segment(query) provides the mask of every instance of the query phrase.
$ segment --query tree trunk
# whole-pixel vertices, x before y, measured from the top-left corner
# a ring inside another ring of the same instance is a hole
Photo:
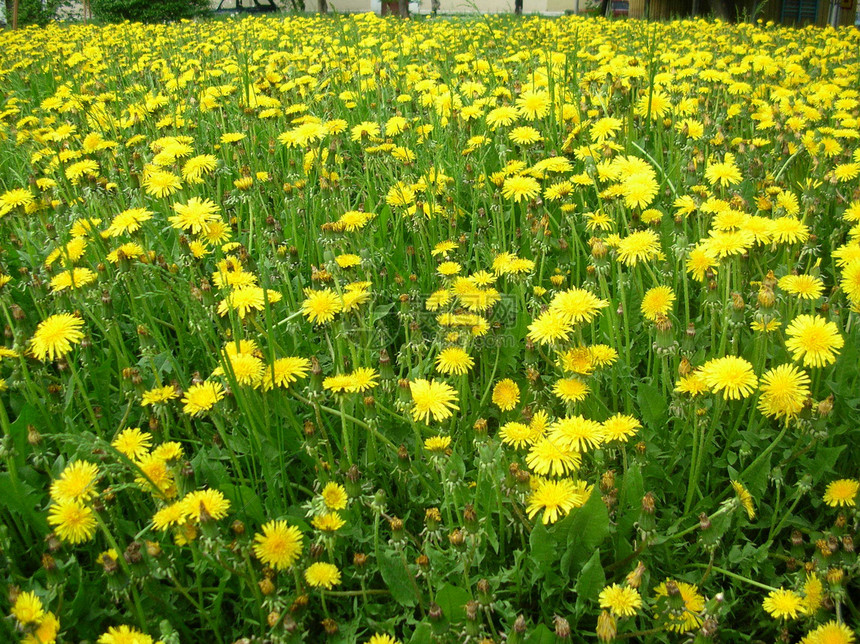
[[[318,9],[319,13],[324,14],[326,14],[328,9],[327,4],[327,0],[318,0]]]
[[[12,7],[12,29],[17,31],[18,25],[18,20],[19,0],[13,0]]]
[[[399,17],[404,18],[409,18],[409,0],[398,0]]]

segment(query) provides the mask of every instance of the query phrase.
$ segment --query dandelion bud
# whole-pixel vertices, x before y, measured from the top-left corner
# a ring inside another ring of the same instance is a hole
[[[269,578],[265,578],[257,583],[261,591],[264,596],[268,596],[275,592],[275,585]]]
[[[591,246],[591,252],[592,256],[596,259],[603,259],[606,255],[608,251],[607,247],[603,241],[599,239],[595,239]]]
[[[187,478],[194,475],[194,470],[193,466],[189,461],[185,461],[180,469],[180,475]]]
[[[428,532],[433,532],[438,529],[442,519],[438,508],[433,507],[426,509],[425,516],[425,527]]]
[[[840,568],[830,568],[827,572],[826,578],[828,583],[832,586],[837,586],[841,584],[844,578],[844,571]]]
[[[476,434],[483,435],[487,434],[487,419],[480,418],[474,422],[473,428]]]
[[[53,556],[47,553],[43,553],[41,559],[42,567],[48,572],[52,572],[57,569],[57,565]]]
[[[443,612],[441,608],[438,604],[431,602],[429,606],[428,612],[428,616],[430,620],[436,622],[440,621],[443,617]]]
[[[646,568],[642,561],[638,561],[636,568],[627,575],[625,580],[627,585],[633,588],[638,588],[640,585],[642,576],[645,572]]]
[[[389,526],[392,532],[392,539],[398,542],[403,540],[404,536],[404,530],[403,521],[397,517],[392,517],[389,521]]]
[[[327,635],[332,636],[336,635],[340,629],[337,624],[332,618],[324,618],[321,623]]]
[[[28,443],[32,446],[38,445],[42,441],[42,437],[34,425],[27,425],[27,439]]]
[[[473,504],[466,504],[464,508],[463,518],[466,530],[471,533],[477,532],[478,527],[477,523],[478,519]]]
[[[491,587],[489,581],[486,579],[481,579],[477,582],[476,586],[478,593],[478,601],[484,606],[490,606],[493,600]]]
[[[101,564],[106,575],[111,575],[116,574],[119,568],[116,558],[115,560],[111,555],[107,553],[103,553],[101,556]]]
[[[293,602],[290,608],[290,613],[296,613],[302,610],[307,606],[309,602],[309,598],[306,594],[302,594],[297,597]]]
[[[315,433],[315,426],[313,422],[308,420],[303,423],[303,432],[306,439],[312,438]]]
[[[17,321],[21,321],[26,318],[26,314],[22,308],[18,304],[14,304],[10,307],[13,319]]]
[[[827,540],[829,550],[834,553],[838,551],[840,546],[840,542],[838,538],[834,535],[830,535]]]
[[[834,527],[838,529],[842,529],[847,525],[847,520],[844,513],[840,512],[837,517],[834,523]]]
[[[850,535],[843,535],[842,540],[842,546],[843,550],[847,553],[853,553],[855,550],[853,539]]]
[[[450,544],[458,549],[464,546],[465,542],[465,538],[461,530],[459,528],[453,530],[448,536]]]
[[[795,547],[803,545],[803,535],[800,531],[795,529],[792,532],[790,537],[792,546],[796,546]]]
[[[517,616],[513,626],[514,632],[521,635],[526,633],[527,627],[526,621],[524,616],[521,614]]]
[[[477,620],[478,616],[479,603],[474,600],[469,600],[465,605],[466,619],[473,622]]]
[[[719,624],[715,617],[709,615],[704,621],[701,628],[701,634],[703,637],[712,638],[716,633],[718,629]]]
[[[152,558],[156,558],[160,556],[162,552],[161,547],[159,543],[154,541],[145,541],[147,555]]]
[[[826,417],[830,415],[833,409],[834,397],[832,393],[828,397],[818,403],[818,414],[823,417]]]
[[[682,356],[678,369],[679,374],[681,377],[685,377],[689,374],[692,369],[692,365],[686,356]]]
[[[61,547],[61,543],[54,533],[49,533],[45,538],[46,546],[51,553],[56,552]]]
[[[772,288],[762,285],[758,293],[757,300],[760,307],[767,309],[771,308],[775,302],[775,296]]]
[[[245,532],[245,526],[243,522],[237,519],[232,522],[231,526],[231,530],[235,536],[242,536]]]
[[[561,616],[555,615],[553,620],[555,633],[558,638],[563,640],[571,638],[571,630],[569,622]]]
[[[642,499],[642,512],[649,514],[653,514],[655,510],[655,501],[653,493],[649,491],[644,496]]]
[[[129,544],[124,553],[123,556],[128,563],[133,564],[139,563],[142,559],[141,548],[141,543],[134,541]],[[202,519],[202,511],[201,513],[201,521]]]
[[[613,470],[608,470],[601,475],[600,484],[600,488],[602,492],[607,492],[615,487],[615,474]]]
[[[397,452],[398,456],[399,466],[404,469],[408,469],[410,459],[408,451],[405,445],[400,445]]]
[[[617,620],[607,611],[605,610],[601,612],[598,618],[596,632],[598,639],[603,642],[609,642],[613,640],[617,633]]]
[[[416,559],[416,565],[425,573],[429,571],[430,567],[430,561],[426,554],[420,554]]]
[[[646,451],[647,447],[644,441],[640,441],[636,443],[635,448],[636,452],[641,456],[644,456]]]
[[[699,514],[699,524],[700,530],[705,531],[711,528],[711,522],[708,516],[703,512]]]

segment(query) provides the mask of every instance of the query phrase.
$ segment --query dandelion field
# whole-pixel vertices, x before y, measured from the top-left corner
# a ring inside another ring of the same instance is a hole
[[[0,353],[2,642],[136,644],[195,642],[397,642],[716,641],[853,642],[860,617],[857,545],[860,264],[860,31],[694,21],[648,22],[497,17],[412,21],[338,15],[109,26],[55,26],[0,33],[0,307],[5,331]]]

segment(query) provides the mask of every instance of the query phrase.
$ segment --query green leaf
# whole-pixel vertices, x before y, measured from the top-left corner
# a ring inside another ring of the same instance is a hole
[[[394,600],[402,605],[411,607],[416,605],[417,601],[414,579],[407,569],[398,553],[382,550],[379,554],[379,570]]]
[[[668,407],[666,399],[657,388],[651,385],[644,384],[640,384],[637,390],[637,400],[641,415],[645,424],[653,428],[659,428],[663,424],[667,417]]]
[[[577,580],[575,588],[577,595],[577,605],[582,601],[592,601],[596,599],[600,591],[605,584],[606,580],[603,568],[600,559],[600,552],[598,548],[592,555],[583,567]]]
[[[4,501],[5,506],[14,514],[18,514],[24,518],[27,524],[41,535],[47,534],[48,530],[46,515],[36,510],[42,503],[40,497],[32,487],[23,481],[19,480],[14,484],[9,472],[0,472],[0,496]]]
[[[431,627],[427,622],[422,622],[418,624],[409,641],[412,644],[423,644],[432,641],[433,636]]]
[[[465,589],[449,584],[445,584],[439,591],[436,596],[436,602],[442,610],[443,616],[453,623],[458,623],[465,620],[465,604],[472,598]]]
[[[528,635],[525,641],[529,644],[556,644],[558,640],[554,632],[549,629],[546,625],[540,624]]]
[[[558,559],[554,541],[550,536],[549,532],[544,524],[539,522],[535,526],[529,536],[530,552],[530,557],[535,565],[535,572],[538,573],[545,569]]]
[[[260,524],[265,523],[265,514],[260,499],[252,488],[243,485],[221,484],[220,489],[231,502],[231,511],[244,519],[249,518]]]
[[[15,421],[11,423],[9,427],[15,447],[15,460],[19,467],[25,464],[27,456],[31,449],[28,443],[28,425],[37,425],[37,415],[35,407],[31,404],[27,402],[21,409]]]
[[[580,508],[572,512],[567,523],[567,549],[565,556],[571,574],[583,565],[609,533],[609,516],[605,505],[599,493],[592,492],[587,502]]]

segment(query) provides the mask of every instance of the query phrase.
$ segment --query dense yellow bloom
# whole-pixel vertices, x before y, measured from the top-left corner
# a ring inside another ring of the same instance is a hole
[[[599,605],[603,608],[609,609],[611,613],[619,617],[626,617],[635,615],[638,610],[642,607],[642,598],[637,590],[628,586],[621,586],[617,584],[613,584],[604,588],[599,595]]]
[[[445,420],[453,415],[453,411],[459,410],[458,406],[453,402],[457,400],[457,393],[451,386],[443,382],[431,381],[424,379],[419,379],[409,383],[413,401],[412,416],[414,420],[429,423],[431,418],[437,421]]]
[[[133,627],[122,625],[121,626],[108,628],[107,632],[101,635],[97,641],[97,644],[153,644],[154,640],[148,635]]]
[[[844,345],[844,339],[840,334],[835,323],[826,320],[820,316],[803,314],[795,317],[786,329],[786,334],[789,338],[786,342],[786,347],[791,353],[793,358],[808,367],[819,367],[826,366],[835,362],[839,351]]]
[[[302,302],[302,312],[309,321],[315,324],[324,324],[334,319],[335,315],[341,311],[343,307],[343,303],[341,297],[334,292],[328,289],[317,291],[311,291],[306,299]]]
[[[70,314],[54,314],[39,324],[33,337],[30,341],[30,348],[34,356],[42,361],[53,360],[64,356],[71,350],[73,345],[80,343],[84,336],[82,329],[85,323],[79,318]]]
[[[183,412],[192,416],[197,416],[211,409],[219,401],[223,398],[224,394],[223,388],[219,383],[213,382],[203,382],[205,383],[191,385],[186,392],[182,400],[183,406]]]
[[[67,501],[90,501],[96,494],[96,484],[99,474],[98,468],[95,464],[78,460],[70,463],[65,467],[59,478],[52,483],[50,490],[50,495],[55,502]]]
[[[528,500],[527,511],[529,518],[533,518],[538,512],[542,512],[542,521],[544,525],[556,522],[560,518],[566,516],[572,509],[580,507],[585,504],[591,494],[592,488],[582,481],[576,481],[566,478],[557,480],[547,479],[539,481]]]
[[[781,588],[770,592],[763,602],[762,606],[766,612],[776,619],[783,618],[796,619],[803,614],[803,601],[801,596],[797,593],[791,590],[785,590]]]
[[[660,286],[649,289],[646,293],[644,297],[640,308],[645,318],[652,321],[656,321],[660,317],[668,314],[675,299],[674,291],[669,286]]]
[[[747,397],[753,392],[758,380],[750,363],[742,358],[731,356],[710,360],[701,367],[701,377],[713,393],[721,393],[725,399],[738,399]]]
[[[97,524],[93,511],[90,507],[77,500],[64,500],[54,504],[49,508],[48,522],[54,529],[57,536],[62,540],[74,545],[88,541],[93,537]]]
[[[308,584],[313,587],[321,587],[326,589],[330,589],[341,583],[341,575],[339,570],[335,565],[325,562],[317,562],[312,564],[305,570],[304,577]]]
[[[442,350],[436,358],[436,368],[440,373],[447,374],[463,375],[469,371],[474,365],[474,361],[465,350],[458,347],[449,347]]]
[[[857,494],[860,489],[860,482],[853,479],[840,479],[829,483],[823,497],[824,502],[832,507],[843,506],[855,506]]]
[[[285,521],[270,521],[262,526],[262,532],[255,534],[253,549],[255,556],[264,564],[276,570],[286,570],[294,564],[302,552],[302,535],[298,528],[290,525]]]
[[[39,623],[45,615],[44,607],[38,596],[34,592],[28,591],[19,593],[12,607],[11,614],[21,625],[35,624]]]
[[[801,411],[810,394],[810,378],[805,372],[791,365],[778,365],[762,375],[760,386],[761,394],[758,404],[759,409],[767,416],[776,418],[793,417]]]

